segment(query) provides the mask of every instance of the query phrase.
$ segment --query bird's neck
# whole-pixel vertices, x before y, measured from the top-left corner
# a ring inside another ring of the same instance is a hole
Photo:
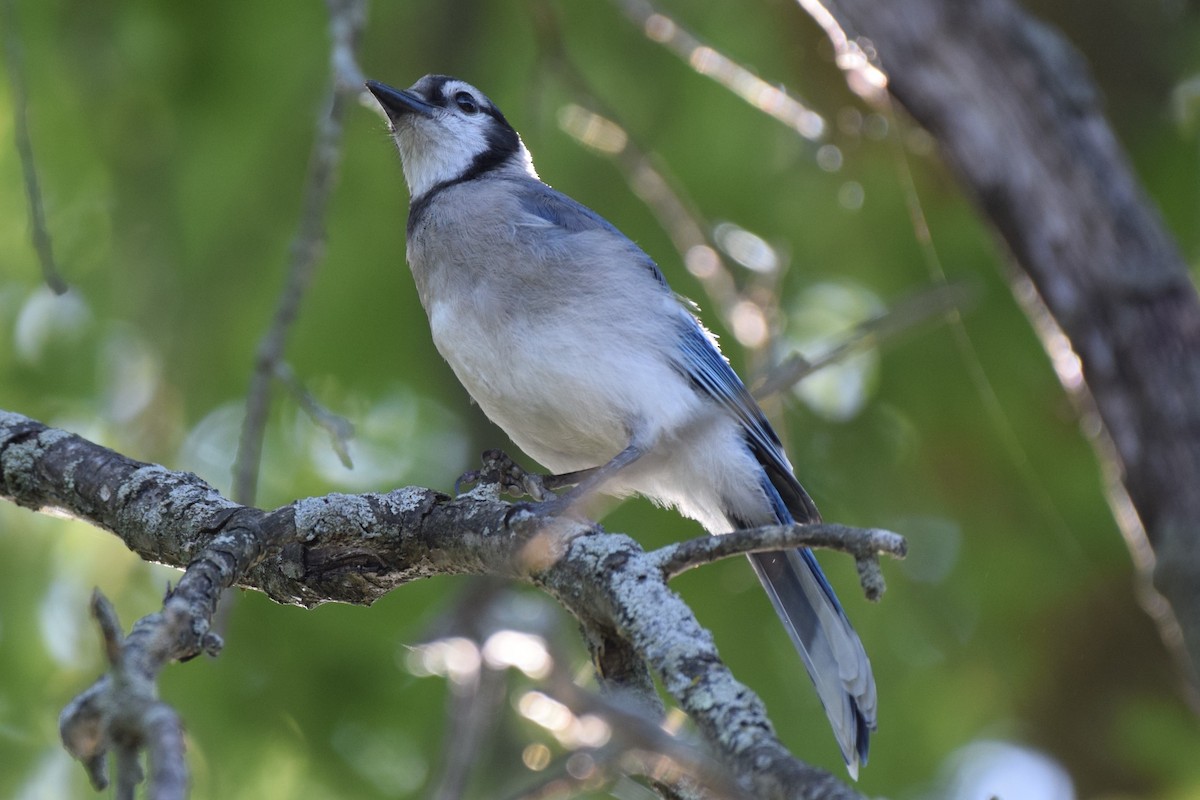
[[[457,165],[457,170],[437,169],[430,168],[449,166],[444,164],[431,165],[426,160],[404,160],[405,179],[410,189],[410,198],[415,203],[433,195],[448,187],[484,177],[538,177],[528,150],[521,143],[515,151],[499,159],[491,158],[486,153],[476,157],[469,162]],[[447,173],[453,176],[446,178]]]

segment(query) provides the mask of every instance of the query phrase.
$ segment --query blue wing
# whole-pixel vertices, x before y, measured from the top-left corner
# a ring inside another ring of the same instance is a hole
[[[778,437],[740,379],[697,322],[689,316],[681,324],[681,365],[687,377],[707,394],[732,413],[741,423],[745,431],[747,444],[765,470],[770,482],[782,500],[788,513],[776,515],[780,522],[819,522],[820,516],[811,498],[795,478]]]

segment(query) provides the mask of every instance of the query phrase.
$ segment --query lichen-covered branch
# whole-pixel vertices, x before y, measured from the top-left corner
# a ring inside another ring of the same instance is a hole
[[[534,579],[577,615],[587,630],[610,630],[650,665],[666,689],[692,719],[735,776],[758,798],[809,798],[856,797],[860,796],[827,772],[798,761],[778,742],[760,698],[733,677],[718,655],[713,639],[664,581],[659,559],[648,555],[629,537],[614,535],[577,537],[563,560]],[[595,586],[595,574],[607,574],[603,588]]]
[[[280,602],[311,606],[330,601],[368,604],[402,583],[437,574],[493,575],[533,583],[554,596],[580,621],[606,691],[635,697],[643,713],[656,718],[663,708],[652,690],[651,671],[694,721],[733,778],[757,798],[853,798],[859,795],[831,775],[795,759],[776,738],[760,699],[734,678],[719,657],[711,636],[667,584],[666,565],[685,561],[645,551],[632,539],[577,520],[510,514],[511,506],[499,500],[493,483],[454,499],[427,489],[410,487],[383,494],[331,495],[300,500],[270,512],[231,503],[196,476],[140,462],[18,414],[0,411],[0,496],[33,510],[53,507],[112,532],[144,558],[186,569],[160,611],[138,621],[124,640],[107,604],[98,599],[93,607],[104,631],[111,672],[70,705],[60,720],[65,743],[87,766],[96,784],[104,784],[103,754],[114,750],[126,774],[137,765],[129,753],[150,752],[150,782],[173,787],[184,768],[177,721],[156,696],[155,677],[165,665],[221,646],[208,628],[222,590],[234,584],[259,590]],[[845,531],[840,544],[860,558],[875,543],[895,551],[901,545],[865,530],[859,538]],[[738,535],[744,551],[763,549],[762,536]]]
[[[818,523],[799,525],[780,525],[736,531],[715,538],[686,540],[660,549],[652,555],[660,560],[662,569],[668,578],[694,567],[717,560],[750,552],[788,549],[796,547],[829,547],[841,550],[855,556],[863,589],[869,599],[876,600],[883,594],[884,584],[878,561],[878,554],[887,553],[898,558],[905,558],[907,545],[901,536],[886,530],[855,528],[838,524]]]
[[[1200,300],[1181,255],[1137,181],[1103,113],[1101,99],[1082,58],[1062,36],[1008,0],[824,0],[824,5],[850,37],[832,32],[835,43],[850,51],[857,36],[869,37],[886,77],[886,89],[937,141],[944,156],[1013,255],[1020,272],[1016,288],[1067,389],[1079,401],[1082,414],[1103,421],[1092,438],[1109,482],[1115,511],[1139,567],[1170,602],[1194,666],[1200,663],[1200,478]],[[1174,622],[1159,616],[1168,644],[1178,639]],[[807,9],[818,0],[800,0]]]

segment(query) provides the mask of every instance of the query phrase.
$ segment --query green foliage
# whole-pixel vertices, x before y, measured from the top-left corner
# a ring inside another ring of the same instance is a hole
[[[817,147],[707,79],[632,26],[611,3],[376,2],[359,57],[367,75],[403,87],[429,71],[454,73],[483,87],[524,135],[544,179],[603,213],[655,256],[677,290],[698,300],[738,368],[753,374],[768,354],[745,351],[618,168],[559,129],[564,104],[590,105],[570,74],[583,75],[592,93],[711,221],[730,221],[765,239],[784,259],[780,307],[794,322],[784,335],[815,342],[814,307],[836,322],[932,283],[910,216],[901,159],[910,166],[938,255],[951,277],[973,277],[984,291],[963,323],[968,349],[948,325],[925,326],[873,355],[853,414],[825,416],[793,395],[773,409],[800,475],[830,520],[891,528],[911,537],[909,561],[884,565],[890,591],[879,606],[861,600],[847,559],[822,556],[875,663],[881,724],[860,789],[901,798],[935,795],[952,752],[977,739],[1005,739],[1061,760],[1082,796],[1183,797],[1200,793],[1196,730],[1149,619],[1136,606],[1129,558],[1108,510],[1093,454],[1043,352],[1004,282],[1004,256],[908,121],[881,117],[850,96],[823,40],[795,3],[672,2],[670,14],[720,51],[812,100],[841,156],[838,170],[818,167]],[[209,2],[203,4],[18,0],[14,8],[25,59],[30,129],[56,254],[72,293],[56,299],[41,285],[14,139],[10,77],[0,82],[0,406],[70,429],[139,459],[191,470],[226,490],[254,351],[277,299],[327,72],[328,32],[321,4]],[[196,798],[422,797],[439,762],[447,692],[441,679],[411,675],[404,655],[463,581],[442,579],[402,587],[374,608],[284,609],[252,593],[237,596],[224,619],[225,654],[167,669],[162,694],[186,719]],[[406,190],[381,120],[366,106],[349,114],[325,255],[293,332],[286,358],[316,399],[357,426],[353,472],[339,465],[326,435],[279,389],[268,431],[259,502],[267,507],[308,495],[419,483],[448,491],[484,447],[512,445],[473,408],[435,351],[403,261]],[[93,585],[114,599],[126,625],[154,610],[173,571],[141,562],[103,532],[0,504],[0,797],[91,797],[83,776],[57,745],[56,712],[101,670],[99,643],[85,610]],[[1178,4],[1143,5],[1136,21],[1117,7],[1027,2],[1064,28],[1096,66],[1118,134],[1188,257],[1198,254],[1197,127],[1173,124],[1170,93],[1200,72],[1200,18]],[[800,756],[841,772],[840,759],[796,656],[743,562],[728,560],[676,581],[738,676],[765,699],[784,741]],[[534,780],[519,760],[526,742],[551,741],[533,725],[509,720],[504,742],[481,766],[504,783],[477,781],[474,797],[492,797]],[[651,546],[700,532],[675,515],[629,501],[606,521]],[[536,23],[550,12],[569,67],[554,60]],[[840,318],[829,294],[854,298]],[[748,286],[756,276],[734,265],[736,281]]]

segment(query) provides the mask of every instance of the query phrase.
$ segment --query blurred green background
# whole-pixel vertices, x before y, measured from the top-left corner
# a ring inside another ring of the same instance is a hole
[[[372,4],[359,58],[366,76],[405,87],[427,72],[453,73],[481,86],[522,133],[543,178],[601,212],[656,257],[676,290],[697,300],[736,366],[749,378],[784,351],[746,350],[616,163],[567,134],[570,104],[609,112],[690,199],[748,266],[726,259],[740,287],[778,281],[782,343],[819,353],[823,338],[934,280],[908,212],[907,168],[949,277],[974,279],[983,291],[964,323],[967,349],[949,325],[926,326],[811,383],[772,410],[800,476],[829,520],[894,529],[910,537],[909,560],[884,564],[890,590],[878,606],[862,600],[847,558],[822,557],[872,657],[879,686],[881,724],[859,786],[866,794],[908,798],[980,796],[984,773],[1009,797],[1200,798],[1200,735],[1166,651],[1136,602],[1130,560],[1105,501],[1097,464],[1047,359],[1006,285],[1006,259],[918,130],[865,107],[846,90],[826,40],[794,2],[664,1],[662,10],[717,50],[805,97],[828,124],[824,140],[813,143],[733,95],[647,36],[612,3],[423,0]],[[13,134],[12,82],[0,80],[0,404],[145,460],[194,472],[226,491],[255,347],[274,308],[297,218],[316,115],[328,81],[328,19],[320,2],[15,0],[5,34],[23,49],[29,120],[53,244],[71,293],[55,298],[41,282]],[[413,676],[405,656],[466,581],[440,578],[402,587],[371,609],[330,606],[305,612],[244,592],[225,617],[226,652],[167,669],[161,691],[186,719],[195,798],[423,797],[438,763],[447,692],[442,678]],[[512,445],[474,409],[434,350],[403,259],[407,189],[381,119],[366,105],[348,114],[341,171],[328,222],[328,247],[287,349],[288,363],[322,403],[356,424],[352,472],[339,465],[325,434],[280,390],[268,430],[258,504],[268,508],[301,496],[419,484],[447,491],[484,447]],[[95,585],[114,599],[126,625],[156,609],[172,570],[143,563],[100,530],[0,504],[0,798],[92,797],[83,775],[57,745],[57,712],[103,668],[86,600]],[[1191,264],[1200,254],[1200,11],[1181,1],[1043,0],[1025,6],[1062,29],[1090,60],[1117,134]],[[793,650],[743,560],[727,560],[676,580],[737,675],[763,697],[784,741],[797,755],[844,774],[824,717]],[[472,796],[502,797],[537,778],[520,763],[524,746],[553,739],[512,712],[503,743],[482,762]],[[692,523],[632,500],[605,519],[650,547],[700,532]]]

